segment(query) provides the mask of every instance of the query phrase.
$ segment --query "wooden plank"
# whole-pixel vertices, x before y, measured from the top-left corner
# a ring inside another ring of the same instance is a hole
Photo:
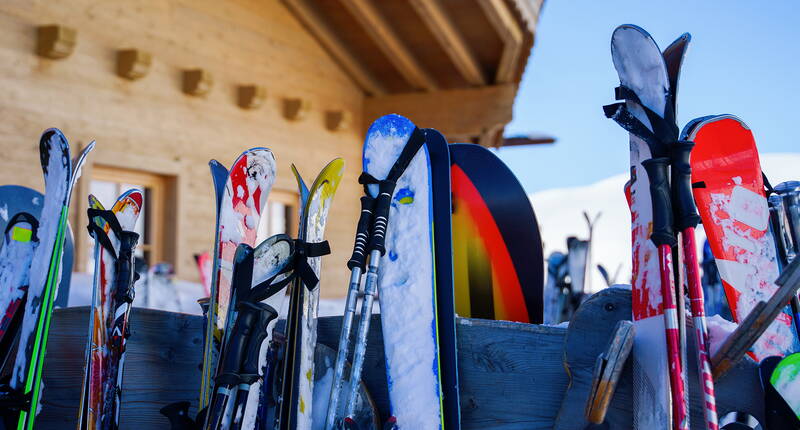
[[[438,0],[411,0],[411,4],[452,61],[464,78],[472,85],[481,86],[487,83],[477,59],[470,50],[467,44],[443,8]]]
[[[432,127],[440,131],[446,136],[478,136],[490,129],[500,128],[512,120],[513,106],[517,86],[513,84],[500,85],[466,89],[444,90],[427,93],[417,93],[395,94],[378,97],[370,97],[365,100],[364,109],[366,118],[375,118],[390,113],[397,113],[407,116],[422,127]]]
[[[143,424],[148,428],[165,428],[169,423],[157,410],[172,402],[187,400],[192,402],[191,414],[194,415],[199,388],[200,371],[199,367],[202,345],[202,318],[198,316],[137,308],[133,308],[131,319],[131,336],[129,340],[124,373],[121,417],[121,428],[139,430]],[[43,406],[36,425],[40,428],[75,428],[83,374],[84,352],[88,330],[88,306],[55,310],[45,364]]]
[[[378,80],[374,78],[339,39],[310,6],[306,0],[283,0],[287,6],[311,33],[356,82],[365,92],[374,95],[380,95],[385,94],[385,90]]]
[[[523,39],[522,31],[518,23],[507,6],[504,0],[478,0],[479,4],[501,38],[504,42],[504,46],[500,62],[498,66],[495,79],[496,83],[506,83],[513,82],[518,63],[522,54],[521,50]]]
[[[384,18],[372,3],[367,0],[342,0],[343,4],[382,50],[386,56],[409,83],[415,88],[430,91],[436,90],[438,86],[432,76],[425,71],[422,66],[415,58],[412,52],[405,45],[391,28],[389,21]]]
[[[617,320],[630,316],[630,292],[622,289],[609,289],[589,300],[591,307],[581,311],[584,323],[578,322],[570,335],[571,351],[567,356],[572,385],[563,364],[566,328],[462,318],[457,319],[459,375],[463,429],[553,429],[560,409],[559,428],[582,430],[584,427],[566,426],[565,414],[583,417],[586,395],[577,395],[584,385],[590,385],[595,356],[604,350],[604,340],[596,343],[593,337],[612,330]],[[125,370],[121,429],[165,428],[169,423],[157,410],[170,402],[187,400],[196,406],[203,318],[197,316],[134,308],[131,320],[132,335],[128,343],[129,351]],[[38,420],[40,428],[74,428],[83,370],[88,307],[55,310],[44,374],[45,387],[42,412]],[[752,362],[742,361],[720,380],[716,381],[717,405],[721,416],[730,411],[742,411],[763,419],[763,400],[756,367]],[[368,346],[362,376],[383,420],[390,413],[379,315],[374,315],[368,337]],[[632,428],[632,384],[630,360],[626,365],[610,405],[606,421],[612,430]],[[692,427],[702,428],[701,400],[694,360],[689,358]],[[318,337],[320,343],[335,348],[338,343],[341,317],[319,318]]]

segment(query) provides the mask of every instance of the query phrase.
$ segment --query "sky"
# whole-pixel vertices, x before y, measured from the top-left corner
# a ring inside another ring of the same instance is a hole
[[[536,40],[514,105],[514,120],[506,127],[506,135],[529,134],[547,134],[557,138],[556,144],[500,149],[497,153],[515,173],[529,193],[548,189],[584,185],[628,171],[628,134],[602,114],[602,105],[615,102],[613,88],[620,84],[610,56],[610,36],[619,24],[635,24],[650,32],[662,50],[685,31],[693,36],[684,62],[678,93],[678,124],[681,128],[691,119],[705,115],[728,113],[738,115],[752,128],[761,152],[800,152],[793,125],[800,124],[795,100],[800,91],[800,2],[786,1],[633,1],[549,0],[545,2],[536,31]]]

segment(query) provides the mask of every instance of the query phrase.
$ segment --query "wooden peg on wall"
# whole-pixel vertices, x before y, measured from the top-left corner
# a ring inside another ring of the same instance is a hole
[[[263,86],[257,85],[240,85],[238,88],[238,106],[244,109],[255,109],[261,106],[266,98],[266,90]]]
[[[52,59],[59,59],[68,57],[74,50],[77,38],[77,31],[73,28],[67,27],[62,25],[54,24],[52,25],[39,26],[37,29],[37,42],[36,51],[39,56]]]
[[[283,111],[284,117],[292,121],[304,119],[311,107],[311,103],[310,100],[298,98],[285,98],[283,101]]]
[[[132,80],[140,79],[148,74],[151,65],[152,58],[150,53],[137,49],[125,49],[117,51],[117,72],[119,76]]]
[[[351,124],[352,118],[352,114],[350,111],[340,110],[327,110],[325,113],[325,124],[327,129],[334,132],[342,130],[346,128]]]
[[[189,70],[184,70],[183,75],[183,89],[184,93],[194,96],[204,96],[210,91],[213,85],[213,77],[206,69],[191,69]]]

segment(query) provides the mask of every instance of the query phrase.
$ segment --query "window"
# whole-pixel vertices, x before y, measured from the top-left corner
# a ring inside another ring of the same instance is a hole
[[[273,189],[270,193],[267,204],[262,213],[258,228],[257,243],[273,235],[284,233],[289,235],[295,237],[297,233],[298,221],[298,196],[296,193],[280,190]]]
[[[163,249],[166,199],[168,180],[165,176],[144,172],[95,165],[92,169],[92,175],[89,185],[89,193],[95,195],[107,209],[111,208],[119,195],[132,188],[138,188],[144,192],[144,210],[140,215],[134,229],[140,236],[136,255],[143,258],[149,266],[164,261],[165,257]],[[90,274],[93,270],[93,255],[89,251],[87,270]]]

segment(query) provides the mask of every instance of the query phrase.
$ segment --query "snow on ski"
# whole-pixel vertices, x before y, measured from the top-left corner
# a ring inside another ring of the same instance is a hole
[[[381,258],[377,279],[386,362],[387,376],[390,383],[389,394],[392,414],[399,429],[438,429],[443,427],[443,413],[440,408],[442,397],[438,343],[436,327],[436,302],[433,246],[431,176],[428,149],[423,145],[397,180],[391,199],[388,217],[391,221],[386,228],[385,239],[386,252]],[[368,130],[363,153],[365,172],[375,178],[386,178],[411,137],[418,129],[407,119],[398,115],[387,115],[376,120]],[[369,184],[368,189],[372,197],[379,197],[379,184]]]
[[[59,129],[47,129],[40,138],[40,158],[45,181],[45,197],[40,218],[40,226],[38,234],[40,243],[33,255],[30,272],[30,281],[27,300],[20,335],[20,341],[11,379],[11,388],[18,391],[20,395],[31,396],[29,409],[19,411],[18,429],[32,430],[41,398],[42,370],[53,306],[61,273],[61,256],[63,248],[71,193],[87,155],[94,147],[94,141],[87,145],[75,161],[71,163],[69,143]]]
[[[225,342],[224,333],[231,293],[232,263],[236,248],[241,242],[254,246],[260,217],[275,178],[276,165],[273,154],[267,148],[253,148],[240,155],[233,164],[229,172],[219,163],[212,160],[210,167],[214,183],[217,208],[217,228],[215,238],[214,260],[208,318],[203,353],[203,362],[199,410],[206,406],[211,394],[212,376],[216,369],[220,345]]]

